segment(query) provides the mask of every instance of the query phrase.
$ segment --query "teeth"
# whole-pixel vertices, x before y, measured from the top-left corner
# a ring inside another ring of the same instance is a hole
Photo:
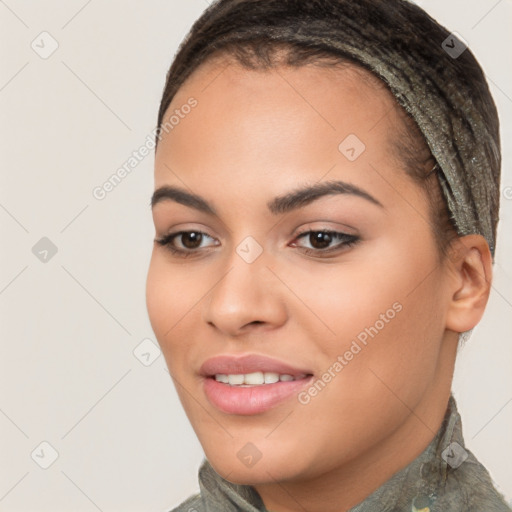
[[[266,372],[264,375],[265,384],[275,383],[279,381],[280,379],[280,377],[278,373]]]
[[[251,385],[259,385],[264,384],[265,380],[264,378],[264,374],[261,372],[255,372],[241,376],[244,384]]]
[[[255,372],[247,374],[216,374],[215,379],[216,381],[234,386],[252,386],[275,383],[279,381],[286,382],[296,380],[296,378],[288,374],[280,374],[273,372]],[[296,377],[298,380],[306,376],[304,375],[300,375]]]
[[[238,375],[234,374],[236,375],[228,375],[228,381],[230,385],[237,385],[244,384],[244,375],[242,374]]]

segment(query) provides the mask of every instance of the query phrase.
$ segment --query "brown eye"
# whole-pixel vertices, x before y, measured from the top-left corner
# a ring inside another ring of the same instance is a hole
[[[304,253],[308,254],[321,256],[325,254],[337,253],[348,249],[360,241],[359,237],[355,235],[350,235],[345,233],[328,230],[309,230],[298,235],[297,240],[302,239],[306,239],[312,248],[304,247],[303,245],[294,243],[293,245],[298,245]],[[338,242],[333,245],[332,246],[333,242]]]
[[[194,249],[198,248],[201,244],[203,233],[198,232],[189,231],[191,232],[183,232],[176,238],[181,239],[182,245],[187,249]]]
[[[185,257],[191,256],[199,253],[201,249],[205,248],[205,246],[201,247],[202,243],[208,239],[208,238],[214,240],[212,237],[200,231],[181,231],[179,232],[171,233],[161,239],[156,239],[155,242],[169,250],[173,254]]]
[[[324,249],[328,247],[332,241],[332,237],[331,233],[327,232],[309,232],[309,240],[312,246],[316,249]]]

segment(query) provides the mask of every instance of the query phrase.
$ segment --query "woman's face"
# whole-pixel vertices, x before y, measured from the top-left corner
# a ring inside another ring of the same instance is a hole
[[[392,146],[399,121],[391,94],[351,69],[310,67],[258,72],[211,62],[201,66],[179,90],[166,114],[173,124],[158,145],[155,166],[155,190],[170,186],[183,193],[157,192],[152,210],[157,240],[181,231],[164,246],[155,242],[147,280],[148,315],[184,408],[212,466],[232,482],[253,484],[311,479],[397,448],[395,457],[432,438],[439,425],[439,404],[447,399],[457,336],[444,328],[448,301],[446,268],[440,262],[431,228],[427,197],[406,175]]]

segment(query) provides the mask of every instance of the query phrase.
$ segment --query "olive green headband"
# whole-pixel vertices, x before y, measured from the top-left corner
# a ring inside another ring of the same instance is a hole
[[[460,68],[466,66],[475,66],[475,61],[467,48],[455,58],[456,53],[449,53],[452,47],[462,50],[466,45],[454,33],[446,38],[431,38],[431,55],[426,59],[412,43],[407,54],[402,51],[379,53],[368,51],[372,46],[367,44],[355,47],[353,40],[344,45],[345,49],[385,81],[398,101],[414,119],[424,136],[436,161],[440,183],[451,215],[460,236],[475,233],[485,236],[494,258],[498,215],[501,157],[497,114],[483,75],[480,82],[467,85],[461,83]],[[486,103],[481,100],[484,94],[488,96]],[[472,71],[481,73],[480,66]],[[412,25],[408,34],[402,34],[411,37]]]

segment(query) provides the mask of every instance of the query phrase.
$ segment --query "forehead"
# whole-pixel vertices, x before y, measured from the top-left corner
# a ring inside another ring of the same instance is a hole
[[[365,70],[346,64],[328,67],[310,64],[302,67],[279,67],[264,71],[247,69],[228,59],[217,58],[208,61],[195,70],[178,91],[164,117],[163,123],[172,116],[179,116],[179,122],[167,132],[163,131],[156,155],[155,176],[156,185],[177,180],[169,171],[169,167],[206,186],[217,178],[229,176],[230,180],[238,179],[252,182],[255,187],[261,186],[261,178],[275,178],[279,181],[292,179],[298,176],[317,181],[334,166],[344,171],[345,177],[362,179],[361,171],[366,162],[379,166],[386,162],[397,164],[390,142],[397,130],[398,117],[396,101],[381,81]],[[342,151],[344,144],[352,147],[344,148],[361,154],[357,161],[349,159]],[[193,109],[183,108],[193,98],[197,104]]]
[[[328,103],[337,96],[358,95],[364,97],[365,101],[386,106],[387,110],[400,108],[384,82],[371,72],[358,65],[341,61],[336,63],[331,60],[327,61],[320,59],[315,63],[311,63],[300,66],[288,66],[280,65],[265,69],[247,69],[229,55],[220,54],[210,58],[193,71],[177,92],[168,110],[181,106],[191,94],[206,100],[218,101],[222,95],[235,99],[248,94],[255,94],[254,99],[261,103],[280,96],[284,108],[299,99],[308,104],[310,99],[318,102],[318,96],[328,93],[325,101],[318,104],[318,110],[322,108],[321,103]],[[289,98],[289,102],[283,101],[284,97]]]

